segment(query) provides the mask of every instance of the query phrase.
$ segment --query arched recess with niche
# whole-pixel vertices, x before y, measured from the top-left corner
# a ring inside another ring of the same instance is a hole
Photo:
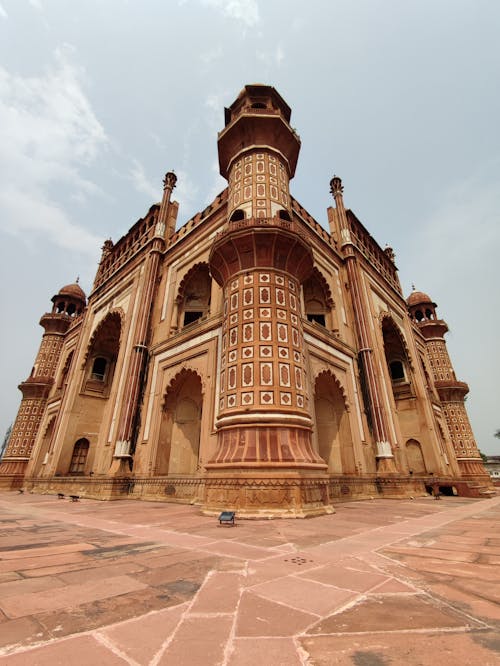
[[[154,471],[156,475],[196,474],[198,469],[203,399],[201,378],[196,372],[190,369],[182,369],[170,383],[167,390],[163,407],[159,435]]]
[[[99,324],[93,334],[87,352],[85,364],[84,383],[84,390],[93,394],[99,394],[103,397],[107,397],[110,391],[119,350],[122,324],[121,315],[117,310],[108,314]]]
[[[51,418],[45,429],[42,440],[38,449],[37,457],[34,470],[33,476],[43,476],[43,472],[48,456],[49,448],[53,433],[56,420],[56,416],[54,414]]]
[[[385,355],[390,379],[395,400],[411,396],[413,392],[411,378],[411,367],[410,358],[405,340],[399,328],[390,315],[385,315],[382,320],[382,333]]]
[[[211,285],[211,279],[208,266],[204,261],[193,266],[186,274],[179,285],[179,289],[176,301],[178,308],[178,324],[179,328],[189,325],[207,316],[210,311]]]
[[[331,371],[325,370],[316,377],[314,388],[315,426],[318,443],[319,454],[328,465],[328,472],[335,474],[355,474],[355,463],[352,434],[350,424],[345,393],[339,381]]]
[[[315,266],[310,277],[304,282],[303,287],[305,314],[308,320],[319,324],[325,327],[329,330],[337,330],[337,325],[333,301],[330,289],[326,280],[320,271]]]
[[[426,467],[421,445],[416,439],[409,439],[406,443],[406,447],[407,459],[409,470],[413,475],[422,475],[427,473]]]
[[[68,405],[67,409],[80,417],[69,422],[66,432],[63,447],[58,456],[56,473],[67,474],[70,468],[75,442],[81,438],[84,433],[95,433],[95,441],[98,442],[102,437],[103,424],[107,423],[105,416],[109,403],[109,397],[112,393],[116,365],[120,349],[120,343],[122,328],[122,313],[118,309],[108,313],[97,326],[89,342],[83,366],[83,376],[80,393],[76,397],[72,405]],[[96,452],[96,447],[92,446],[91,455],[85,467],[85,473],[90,472]]]

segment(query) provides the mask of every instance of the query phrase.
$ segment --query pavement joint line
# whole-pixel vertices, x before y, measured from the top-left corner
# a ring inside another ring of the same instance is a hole
[[[211,570],[206,575],[202,584],[188,604],[186,610],[181,615],[174,629],[163,643],[149,662],[149,666],[158,666],[159,662],[174,639],[184,620],[188,618],[191,609],[208,580],[217,572],[215,570]]]
[[[233,621],[230,629],[228,638],[224,647],[224,654],[221,666],[227,666],[228,662],[234,652],[234,644],[239,608],[244,591],[246,588],[238,581],[239,594],[233,613]],[[245,575],[247,577],[248,563],[247,561],[245,568]]]
[[[90,633],[90,635],[99,643],[110,651],[111,653],[127,662],[131,666],[142,666],[142,665],[117,647],[109,638],[105,636],[98,630]]]

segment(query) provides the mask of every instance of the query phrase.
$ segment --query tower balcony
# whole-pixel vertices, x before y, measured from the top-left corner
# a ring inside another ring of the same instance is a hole
[[[455,380],[442,380],[433,382],[437,390],[441,400],[445,402],[459,401],[463,401],[469,392],[469,387],[467,383]]]
[[[310,244],[302,231],[296,223],[276,217],[270,218],[259,218],[254,217],[228,223],[227,228],[217,234],[210,253],[209,262],[211,274],[219,285],[224,285],[231,276],[241,271],[259,268],[268,268],[286,271],[298,279],[301,284],[309,275],[313,267],[313,259]]]

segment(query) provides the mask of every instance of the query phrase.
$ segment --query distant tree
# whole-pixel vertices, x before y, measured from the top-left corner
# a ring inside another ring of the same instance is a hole
[[[487,455],[480,451],[479,452],[480,454],[483,461],[483,462],[487,462],[488,457]]]
[[[12,423],[7,429],[7,430],[4,437],[3,442],[0,448],[0,459],[2,458],[3,454],[6,449],[10,436],[12,429]]]
[[[500,439],[500,429],[497,429],[497,430],[494,434],[495,437]]]

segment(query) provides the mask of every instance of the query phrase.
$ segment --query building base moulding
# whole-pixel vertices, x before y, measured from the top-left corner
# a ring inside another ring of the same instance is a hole
[[[240,518],[302,518],[334,513],[328,490],[329,479],[327,475],[304,470],[299,471],[295,469],[281,470],[278,477],[275,469],[265,470],[261,468],[251,469],[246,467],[242,469],[214,469],[209,471],[205,479],[205,500],[201,511],[206,515],[215,515],[223,510],[235,511]]]
[[[426,476],[382,476],[378,475],[348,476],[321,475],[293,470],[278,477],[275,473],[258,470],[252,475],[245,469],[245,475],[226,469],[200,476],[117,477],[73,476],[42,477],[27,479],[13,475],[0,477],[0,491],[12,491],[22,488],[28,492],[52,495],[77,495],[83,498],[102,500],[140,500],[199,505],[205,515],[215,515],[224,510],[235,510],[240,518],[307,517],[334,512],[334,504],[347,501],[379,498],[394,499],[405,499],[440,494],[455,496],[485,498],[496,494],[491,481],[486,485],[483,477],[472,477],[460,480],[450,477]]]

